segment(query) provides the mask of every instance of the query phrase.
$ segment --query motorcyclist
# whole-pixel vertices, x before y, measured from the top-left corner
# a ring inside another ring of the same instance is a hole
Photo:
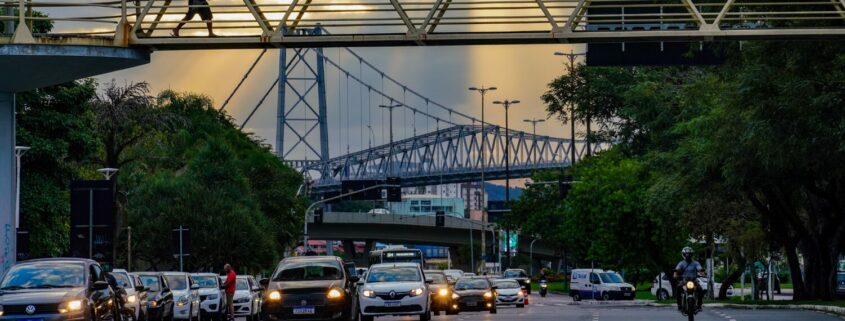
[[[697,301],[697,310],[700,311],[702,307],[704,292],[697,280],[699,276],[704,276],[704,271],[702,265],[697,261],[693,259],[694,252],[691,247],[683,247],[682,252],[683,260],[679,262],[674,271],[674,277],[678,282],[678,290],[675,292],[679,311],[682,307],[682,295],[684,283],[687,281],[691,281],[695,283],[695,289]]]

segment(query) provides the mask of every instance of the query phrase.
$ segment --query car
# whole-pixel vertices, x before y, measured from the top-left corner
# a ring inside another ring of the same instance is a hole
[[[246,317],[248,321],[259,320],[261,313],[261,289],[258,285],[253,276],[243,275],[239,275],[236,277],[235,292],[233,298],[234,312],[235,316]]]
[[[633,285],[624,282],[623,278],[617,273],[613,271],[606,271],[599,269],[572,269],[570,285],[570,295],[575,302],[584,299],[617,300],[634,300],[636,289]]]
[[[426,270],[424,272],[426,280],[429,282],[429,290],[431,298],[431,310],[435,315],[439,315],[441,311],[450,314],[452,303],[451,294],[452,296],[452,284],[444,272],[435,270]]]
[[[3,310],[1,320],[46,320],[53,321],[95,319],[112,319],[117,314],[112,303],[115,299],[115,294],[106,279],[106,273],[99,263],[93,260],[73,258],[54,258],[52,259],[39,259],[20,262],[9,269],[0,281],[0,304]]]
[[[421,321],[429,321],[431,316],[430,307],[430,296],[426,280],[419,264],[406,262],[404,263],[385,263],[371,265],[365,279],[359,283],[359,312],[361,321],[373,321],[375,316],[398,315],[418,315]]]
[[[134,311],[135,320],[145,320],[146,304],[142,305],[141,302],[146,300],[146,293],[144,290],[145,287],[137,280],[135,276],[130,275],[125,269],[114,269],[109,273],[113,276],[118,287],[122,288],[126,293],[125,303],[124,305]]]
[[[517,281],[520,285],[526,289],[527,294],[531,294],[531,280],[525,270],[521,269],[507,269],[503,274],[504,279],[512,279]]]
[[[194,284],[199,285],[200,309],[200,313],[201,319],[206,319],[224,321],[225,315],[225,293],[221,288],[221,283],[217,274],[211,273],[192,273],[190,276]]]
[[[443,272],[447,277],[451,278],[453,282],[457,281],[459,279],[464,276],[464,272],[462,270],[456,269],[445,269],[447,270],[443,270]]]
[[[173,319],[184,320],[197,320],[200,318],[199,313],[200,300],[198,291],[200,286],[192,283],[188,273],[181,272],[164,272],[163,275],[167,282],[168,286],[174,297],[173,314]]]
[[[359,278],[363,278],[366,274],[368,270],[368,268],[363,267],[359,267],[357,268],[356,269],[356,274]]]
[[[462,277],[472,277],[476,276],[476,273],[469,272],[465,272]]]
[[[261,284],[266,288],[261,309],[263,319],[267,321],[289,320],[294,319],[323,320],[337,320],[348,321],[355,320],[358,312],[356,302],[356,285],[359,280],[358,276],[350,275],[349,271],[341,258],[334,256],[302,256],[285,258],[281,261],[269,279],[262,279]]]
[[[173,319],[174,304],[175,305],[173,292],[171,291],[167,281],[162,273],[158,272],[137,272],[131,274],[138,277],[147,290],[147,301],[146,299],[147,311],[146,316],[148,321],[169,321]]]
[[[493,280],[493,284],[496,289],[496,306],[503,306],[512,305],[518,308],[525,308],[525,294],[523,291],[523,287],[517,280],[511,279],[501,279],[497,280]]]
[[[674,297],[674,292],[669,279],[664,272],[659,275],[660,276],[654,278],[652,283],[651,292],[658,300],[668,300]],[[700,277],[697,279],[703,291],[707,291],[708,287],[708,281],[706,277]],[[727,296],[734,296],[734,291],[733,286],[730,284],[726,292]],[[721,288],[721,282],[715,282],[714,285],[715,293],[718,294]],[[658,283],[658,278],[662,279],[662,283]]]
[[[453,313],[457,313],[467,311],[488,311],[492,314],[497,314],[496,297],[496,289],[489,278],[483,277],[464,277],[456,282],[454,288],[454,292],[452,296],[453,300]]]

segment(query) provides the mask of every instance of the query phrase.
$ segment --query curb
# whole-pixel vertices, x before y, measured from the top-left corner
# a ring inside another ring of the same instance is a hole
[[[703,305],[706,308],[727,308],[736,309],[759,310],[803,310],[829,313],[841,316],[845,316],[845,308],[835,306],[813,305],[808,305],[804,304],[798,305],[750,305],[727,303],[708,303]],[[651,302],[645,305],[651,307],[674,307],[674,304],[660,304]]]

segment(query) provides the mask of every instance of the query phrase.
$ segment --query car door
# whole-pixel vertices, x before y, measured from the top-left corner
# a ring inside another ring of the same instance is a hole
[[[109,307],[108,302],[112,297],[112,293],[110,287],[106,287],[105,289],[95,289],[95,282],[105,282],[106,280],[105,273],[98,264],[90,264],[88,269],[89,275],[89,283],[90,293],[89,300],[93,303],[98,319],[102,320],[112,318],[113,314],[113,310]]]
[[[596,273],[591,272],[589,278],[589,282],[587,285],[590,290],[588,295],[590,299],[594,299],[598,298],[601,294],[600,291],[601,291],[600,287],[601,283],[601,281],[598,274]]]

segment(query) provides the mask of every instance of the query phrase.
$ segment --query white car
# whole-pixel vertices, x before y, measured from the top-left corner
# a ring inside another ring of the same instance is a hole
[[[172,293],[174,302],[173,309],[173,318],[180,320],[200,320],[199,306],[200,308],[199,286],[192,283],[189,274],[181,272],[164,272],[163,274]]]
[[[667,300],[675,296],[669,279],[663,272],[657,278],[656,276],[652,283],[651,293],[659,300]],[[699,277],[698,282],[705,292],[708,290],[708,282],[706,277]],[[721,282],[714,282],[714,292],[717,296],[721,288]],[[731,284],[726,292],[727,296],[733,296],[733,288]],[[663,279],[659,285],[658,278]]]
[[[247,318],[247,321],[253,321],[259,319],[261,303],[261,293],[259,285],[252,276],[238,275],[236,281],[236,289],[233,297],[233,301],[235,316],[242,316]]]
[[[512,305],[518,308],[524,308],[525,304],[525,294],[519,282],[513,279],[498,279],[494,280],[491,280],[494,286],[497,287],[496,294],[496,306],[501,306]]]
[[[128,307],[134,311],[136,320],[144,320],[146,309],[146,304],[141,305],[141,302],[146,300],[146,293],[142,291],[138,292],[136,288],[139,285],[144,286],[137,277],[129,274],[125,269],[115,269],[109,274],[113,275],[118,286],[122,288],[126,291],[126,301],[125,306]]]
[[[427,321],[431,319],[430,300],[430,295],[427,284],[420,266],[415,263],[388,263],[371,265],[365,279],[359,283],[359,305],[361,321],[373,321],[375,316],[399,315],[419,315],[420,321]]]
[[[221,288],[221,284],[218,275],[213,273],[193,273],[191,276],[192,281],[199,286],[200,304],[200,313],[203,319],[219,320],[223,320],[225,304],[225,293]]]

